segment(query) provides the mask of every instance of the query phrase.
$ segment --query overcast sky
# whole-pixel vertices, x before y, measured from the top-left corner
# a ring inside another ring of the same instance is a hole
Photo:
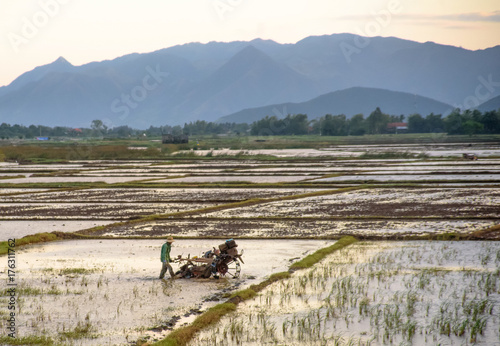
[[[62,56],[74,65],[114,58],[134,52],[148,52],[179,44],[194,42],[249,40],[256,38],[271,39],[281,43],[293,43],[308,36],[341,33],[352,33],[367,36],[392,36],[422,42],[430,41],[476,50],[500,45],[500,0],[494,0],[259,0],[22,0],[0,0],[0,85],[6,85],[21,74],[37,66],[47,64]]]

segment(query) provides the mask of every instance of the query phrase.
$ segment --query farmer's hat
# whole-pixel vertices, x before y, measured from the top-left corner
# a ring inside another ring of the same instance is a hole
[[[171,236],[167,238],[167,242],[171,243],[175,241],[174,240],[172,236]]]

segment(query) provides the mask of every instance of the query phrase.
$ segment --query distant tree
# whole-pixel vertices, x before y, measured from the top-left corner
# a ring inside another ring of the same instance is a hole
[[[390,116],[386,114],[382,113],[382,112],[378,106],[375,111],[373,111],[367,119],[368,129],[371,134],[378,134],[383,133],[386,129],[387,125],[390,121]]]
[[[288,115],[285,119],[286,127],[283,134],[294,135],[303,135],[308,133],[309,122],[306,114],[297,114],[295,115]]]
[[[52,136],[61,137],[67,135],[69,131],[69,129],[65,127],[55,127],[52,131]]]
[[[343,114],[339,114],[341,115],[337,115],[333,116],[334,134],[334,135],[339,136],[344,136],[348,134],[348,124],[346,116]]]
[[[258,136],[264,136],[281,135],[285,126],[284,121],[280,120],[275,116],[267,116],[253,123],[252,122],[250,134]]]
[[[491,111],[487,112],[483,115],[481,123],[482,123],[484,128],[484,132],[490,134],[500,133],[500,110],[498,111]]]
[[[436,114],[432,113],[428,115],[425,117],[427,128],[429,132],[437,133],[440,132],[444,132],[445,125],[441,114],[434,115]]]
[[[325,116],[320,119],[320,135],[325,136],[331,136],[335,135],[335,126],[334,122],[333,115],[329,114],[326,114]]]
[[[91,122],[91,128],[95,130],[98,130],[102,128],[103,126],[103,122],[100,120],[96,119]]]
[[[314,123],[314,127],[315,133],[318,133],[323,136],[343,136],[348,134],[348,128],[349,130],[348,122],[344,114],[336,115],[334,116],[330,114],[327,114],[323,117],[322,117]]]
[[[389,118],[389,122],[397,123],[398,122],[404,122],[404,119],[405,117],[402,113],[401,115],[397,116],[399,115],[390,115]]]
[[[106,133],[108,128],[107,127],[101,120],[97,119],[95,120],[93,120],[91,124],[91,129],[92,129],[94,133],[92,134],[97,135],[101,135]]]
[[[464,130],[462,124],[462,116],[459,109],[455,109],[454,111],[447,116],[444,122],[445,124],[445,128],[447,133],[451,135],[458,134],[463,134]]]
[[[463,128],[464,132],[470,136],[477,134],[483,131],[484,127],[483,124],[473,120],[468,120],[463,123]]]
[[[181,126],[177,125],[172,128],[172,134],[174,135],[178,135],[183,134],[183,130],[182,130]]]
[[[363,114],[355,114],[349,121],[349,134],[354,135],[364,135],[366,131],[366,123]]]
[[[413,114],[409,116],[408,123],[408,131],[411,133],[421,133],[428,132],[427,124],[426,119],[425,119],[419,114]]]

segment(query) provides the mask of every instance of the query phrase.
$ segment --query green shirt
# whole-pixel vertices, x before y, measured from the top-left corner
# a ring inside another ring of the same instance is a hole
[[[161,262],[167,261],[165,262],[169,263],[171,262],[170,254],[171,248],[171,244],[167,242],[165,243],[164,243],[161,249]]]

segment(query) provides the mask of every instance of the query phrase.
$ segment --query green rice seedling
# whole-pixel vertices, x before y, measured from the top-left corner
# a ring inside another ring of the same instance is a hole
[[[423,270],[425,271],[421,271],[418,276],[417,288],[421,290],[425,289],[430,283],[430,275],[427,271]]]
[[[60,290],[58,288],[56,285],[52,285],[50,290],[47,291],[46,294],[53,295],[60,295],[64,293]]]
[[[91,322],[87,320],[86,322],[81,322],[79,321],[73,330],[67,332],[63,332],[59,334],[66,339],[75,339],[90,338],[94,338],[97,336],[93,334],[96,330],[96,329],[92,324]]]
[[[478,334],[482,335],[487,322],[486,318],[479,318],[472,321],[471,325],[470,338],[470,342],[472,343],[476,343]]]
[[[332,340],[332,345],[335,346],[340,346],[344,344],[344,339],[342,335],[343,334],[338,334],[334,336]]]
[[[103,276],[101,275],[98,280],[97,283],[97,288],[101,288],[99,287],[102,286],[103,282]]]
[[[80,285],[83,286],[87,287],[87,286],[89,282],[87,277],[83,276],[81,279]]]
[[[490,254],[488,253],[486,253],[481,255],[480,260],[482,265],[485,266],[490,262],[491,258]]]
[[[359,315],[367,315],[369,310],[369,305],[370,301],[368,297],[367,298],[366,296],[362,298],[359,303]]]
[[[401,330],[404,338],[407,340],[411,341],[414,336],[416,332],[417,327],[417,323],[414,321],[412,321],[408,320],[407,322],[403,324]]]
[[[406,295],[406,316],[409,318],[415,314],[416,310],[416,304],[418,300],[418,295],[416,292],[408,291]]]
[[[237,343],[239,343],[241,340],[244,331],[243,322],[239,322],[234,319],[233,318],[229,326],[229,333],[231,340]]]
[[[483,284],[481,285],[486,295],[487,296],[488,296],[497,291],[497,279],[498,279],[493,273],[489,273],[487,274],[483,274],[481,282]]]
[[[466,318],[462,320],[457,320],[453,326],[452,330],[455,335],[460,337],[464,335],[466,332],[469,324],[469,320],[470,319]]]
[[[276,328],[275,324],[271,322],[268,320],[263,326],[263,335],[265,339],[269,339],[274,340],[275,338]]]

